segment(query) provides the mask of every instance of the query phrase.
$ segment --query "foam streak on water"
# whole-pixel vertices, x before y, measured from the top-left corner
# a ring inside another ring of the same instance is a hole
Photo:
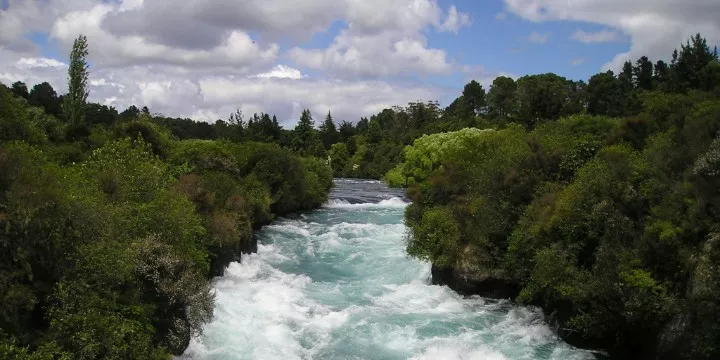
[[[590,353],[572,348],[558,340],[544,323],[538,310],[513,306],[507,302],[461,297],[448,288],[429,284],[430,265],[405,256],[403,239],[406,229],[402,222],[405,202],[375,182],[348,180],[338,182],[333,198],[321,209],[289,219],[282,219],[260,231],[258,254],[244,255],[241,262],[230,264],[224,276],[215,280],[216,301],[213,321],[206,325],[203,336],[192,340],[182,359],[483,359],[489,360],[512,359],[593,359]]]

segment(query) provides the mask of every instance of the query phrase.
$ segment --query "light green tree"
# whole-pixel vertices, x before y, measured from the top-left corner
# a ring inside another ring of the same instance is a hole
[[[89,94],[87,86],[88,76],[88,65],[85,58],[88,54],[88,50],[87,39],[85,35],[80,35],[74,42],[70,58],[70,62],[68,72],[68,93],[64,98],[63,111],[67,120],[72,126],[85,125],[85,111],[86,101]]]

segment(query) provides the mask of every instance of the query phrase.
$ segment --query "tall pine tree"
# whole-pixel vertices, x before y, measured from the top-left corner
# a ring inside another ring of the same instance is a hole
[[[653,90],[653,65],[651,61],[646,56],[642,56],[641,58],[637,60],[635,68],[633,70],[636,82],[637,89],[644,90]]]
[[[338,141],[338,135],[336,126],[329,110],[324,122],[320,126],[320,136],[322,140],[325,149],[330,149],[331,146]]]
[[[314,121],[309,109],[304,109],[301,115],[300,119],[293,132],[292,146],[299,154],[307,156],[321,156],[323,151],[322,144],[318,138],[317,131],[314,127]]]

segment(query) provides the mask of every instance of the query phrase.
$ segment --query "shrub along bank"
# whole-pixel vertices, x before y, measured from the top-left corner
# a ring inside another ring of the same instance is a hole
[[[716,52],[711,52],[698,37],[674,58],[670,81],[655,89],[636,88],[627,99],[634,101],[632,115],[612,117],[582,113],[555,118],[539,117],[529,123],[490,123],[487,129],[472,128],[423,136],[404,150],[404,161],[385,175],[389,183],[405,187],[413,203],[406,209],[406,222],[411,230],[407,247],[409,254],[433,262],[433,278],[466,293],[512,298],[520,303],[541,306],[561,336],[573,344],[607,351],[617,359],[720,359],[720,120],[720,83],[711,79],[719,68]],[[673,83],[692,70],[697,84],[709,83],[713,86]]]
[[[0,83],[0,304],[0,359],[168,359],[171,354],[179,354],[212,316],[213,297],[208,278],[222,274],[224,265],[256,247],[252,230],[288,212],[313,208],[323,203],[332,184],[332,171],[322,160],[298,156],[275,144],[202,140],[175,140],[166,129],[145,115],[113,123],[89,126],[81,131],[29,104]]]

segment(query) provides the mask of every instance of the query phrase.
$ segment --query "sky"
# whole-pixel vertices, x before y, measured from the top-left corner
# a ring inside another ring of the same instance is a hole
[[[701,33],[712,45],[720,43],[720,0],[235,0],[0,0],[0,81],[7,85],[20,80],[30,86],[47,80],[60,94],[66,92],[67,62],[74,38],[83,33],[89,38],[90,100],[123,110],[130,105],[147,106],[154,113],[211,122],[228,117],[237,107],[247,115],[262,112],[275,113],[286,128],[295,125],[303,108],[309,108],[317,121],[331,111],[335,120],[356,121],[393,105],[404,105],[409,102],[435,100],[446,106],[461,93],[463,86],[474,78],[488,89],[496,76],[520,77],[524,75],[552,72],[570,79],[585,80],[602,70],[619,70],[623,62],[645,55],[654,61],[664,59],[692,34]]]

